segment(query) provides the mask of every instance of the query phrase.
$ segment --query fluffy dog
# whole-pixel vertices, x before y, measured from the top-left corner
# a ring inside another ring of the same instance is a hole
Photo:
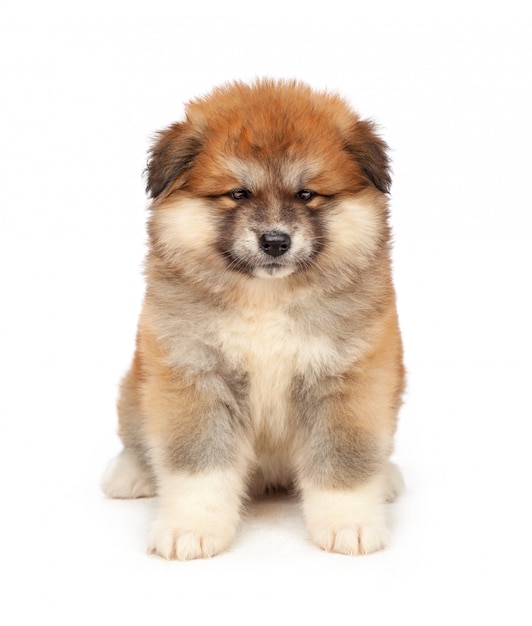
[[[401,478],[389,461],[404,382],[401,342],[391,273],[387,197],[390,185],[388,150],[371,122],[361,120],[339,96],[317,92],[298,82],[262,80],[250,85],[234,82],[188,104],[185,119],[160,133],[150,153],[146,186],[152,198],[146,271],[147,286],[132,365],[122,384],[118,405],[119,433],[125,447],[103,478],[103,490],[111,497],[126,498],[159,495],[158,513],[149,538],[149,550],[166,558],[189,559],[212,556],[227,548],[234,536],[247,495],[271,488],[294,488],[300,495],[309,535],[321,549],[348,554],[364,554],[383,548],[388,537],[384,502],[396,494]]]

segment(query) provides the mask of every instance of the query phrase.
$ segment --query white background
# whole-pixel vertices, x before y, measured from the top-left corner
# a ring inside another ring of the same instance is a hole
[[[531,208],[531,22],[524,2],[307,2],[115,2],[5,1],[0,10],[1,114],[0,211],[1,326],[0,472],[2,505],[0,567],[3,573],[0,621],[4,624],[183,624],[223,623],[430,624],[530,624],[531,493]],[[154,501],[105,501],[97,483],[108,459],[119,451],[114,406],[118,381],[130,360],[143,288],[141,272],[145,238],[146,201],[142,173],[152,132],[180,118],[185,101],[224,81],[265,76],[302,78],[316,87],[341,91],[364,117],[375,118],[393,151],[394,268],[410,380],[394,454],[407,480],[407,493],[390,509],[393,531],[391,546],[383,553],[357,559],[323,553],[309,543],[296,501],[283,499],[261,502],[251,510],[231,551],[212,560],[176,563],[145,555],[145,541]]]

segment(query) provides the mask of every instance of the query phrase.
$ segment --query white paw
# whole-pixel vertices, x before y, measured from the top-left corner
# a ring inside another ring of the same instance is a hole
[[[351,555],[359,555],[368,554],[382,549],[388,544],[389,534],[385,516],[385,509],[382,499],[382,480],[351,490],[322,490],[314,488],[303,489],[303,508],[310,535],[315,544],[327,551]]]
[[[230,471],[216,471],[200,475],[192,475],[181,473],[159,477],[159,512],[149,535],[148,551],[168,559],[186,560],[211,557],[225,550],[230,544],[237,530],[244,487],[244,482],[238,472]]]
[[[150,497],[156,494],[155,484],[145,469],[137,460],[133,452],[125,449],[116,458],[111,461],[103,476],[101,483],[101,487],[103,491],[108,497],[115,498],[133,498]]]
[[[173,525],[157,519],[152,527],[148,543],[148,553],[157,554],[167,559],[188,560],[213,557],[226,549],[232,541],[236,530],[233,526],[224,528],[217,527],[189,530],[187,526]]]
[[[386,548],[389,536],[386,524],[381,520],[354,523],[350,520],[343,520],[351,524],[342,526],[340,522],[326,526],[315,527],[309,526],[310,533],[315,543],[324,550],[354,556],[368,554]]]

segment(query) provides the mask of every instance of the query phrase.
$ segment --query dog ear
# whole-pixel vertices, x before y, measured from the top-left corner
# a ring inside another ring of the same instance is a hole
[[[375,133],[375,126],[372,122],[359,120],[353,127],[348,139],[347,150],[355,159],[359,165],[363,174],[367,180],[379,190],[384,193],[389,193],[391,185],[390,163],[388,155],[388,145]]]
[[[156,198],[179,176],[192,165],[194,159],[201,149],[201,139],[191,132],[189,124],[185,123],[176,123],[158,134],[156,141],[151,149],[147,167],[147,185],[146,190],[152,198]]]

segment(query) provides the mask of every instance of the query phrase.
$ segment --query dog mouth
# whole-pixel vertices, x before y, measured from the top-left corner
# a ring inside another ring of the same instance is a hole
[[[267,263],[256,265],[253,270],[253,275],[257,277],[266,278],[283,278],[293,273],[296,268],[291,264],[276,262]]]
[[[229,269],[250,276],[262,278],[283,278],[293,273],[297,270],[297,263],[287,258],[270,259],[260,258],[264,255],[253,254],[249,255],[245,254],[237,254],[227,251],[224,255]]]

